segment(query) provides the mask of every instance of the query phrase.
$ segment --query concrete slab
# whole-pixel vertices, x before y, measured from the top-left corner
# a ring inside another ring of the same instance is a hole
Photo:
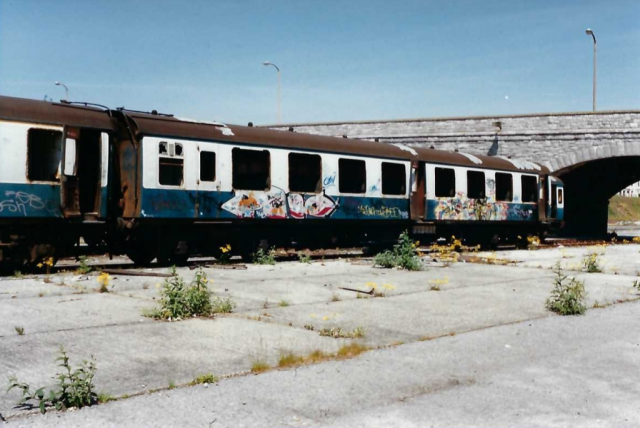
[[[349,426],[370,427],[514,427],[637,427],[640,423],[640,406],[637,399],[640,389],[640,344],[637,333],[637,315],[640,303],[630,303],[590,312],[581,317],[553,317],[381,350],[366,353],[355,359],[225,380],[214,386],[182,388],[65,413],[50,413],[10,421],[8,426],[57,427],[136,427],[142,425],[149,427],[217,426],[222,427],[345,427]]]

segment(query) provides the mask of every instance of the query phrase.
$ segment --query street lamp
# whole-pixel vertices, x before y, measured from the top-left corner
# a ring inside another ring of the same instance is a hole
[[[281,122],[281,72],[278,66],[268,61],[266,61],[262,64],[265,66],[274,66],[277,71],[278,84],[277,89],[277,123],[280,124]]]
[[[587,35],[591,35],[593,39],[593,49],[594,53],[593,60],[593,111],[596,112],[596,91],[597,69],[597,48],[596,39],[595,35],[591,29],[587,29],[586,32]]]
[[[65,91],[65,101],[68,101],[68,88],[64,83],[57,81],[55,83],[56,86],[60,86],[64,87]]]

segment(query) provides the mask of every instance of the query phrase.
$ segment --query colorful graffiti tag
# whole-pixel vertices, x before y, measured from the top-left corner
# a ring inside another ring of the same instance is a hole
[[[357,209],[360,214],[364,216],[373,217],[389,218],[400,219],[408,219],[408,211],[403,211],[397,207],[391,207],[381,206],[383,207],[364,206],[360,205]]]
[[[469,199],[464,193],[459,192],[454,198],[439,199],[434,211],[435,216],[439,220],[532,220],[535,207],[525,206],[524,207],[520,204],[511,204],[507,202],[495,201],[492,197],[480,199]]]
[[[300,219],[311,217],[319,218],[330,217],[338,207],[338,201],[325,194],[306,196],[296,193],[287,194],[283,189],[274,189],[266,192],[254,191],[236,191],[235,196],[221,205],[223,209],[241,218]]]

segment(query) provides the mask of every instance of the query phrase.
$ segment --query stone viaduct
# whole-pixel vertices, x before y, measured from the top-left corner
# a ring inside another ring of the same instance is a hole
[[[300,132],[406,144],[412,146],[425,146],[443,150],[457,150],[461,152],[519,158],[546,165],[566,183],[566,235],[598,237],[605,235],[607,230],[608,200],[617,192],[640,179],[640,110],[622,111],[529,114],[522,115],[440,118],[375,121],[291,124],[275,126],[269,128]]]

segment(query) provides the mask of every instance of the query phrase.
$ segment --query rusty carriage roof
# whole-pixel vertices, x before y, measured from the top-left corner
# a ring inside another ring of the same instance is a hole
[[[106,108],[102,109],[73,103],[60,103],[3,96],[0,96],[0,120],[41,124],[45,125],[70,126],[84,128],[90,128],[108,131],[115,131],[118,126],[117,121]]]
[[[215,122],[205,122],[178,118],[171,116],[124,111],[127,115],[133,119],[140,135],[148,135],[212,141],[223,141],[232,143],[312,151],[408,160],[413,160],[486,169],[492,169],[539,174],[550,172],[546,167],[526,161],[483,155],[477,155],[407,146],[406,145],[375,142],[367,140],[343,138],[243,126],[231,125]]]

